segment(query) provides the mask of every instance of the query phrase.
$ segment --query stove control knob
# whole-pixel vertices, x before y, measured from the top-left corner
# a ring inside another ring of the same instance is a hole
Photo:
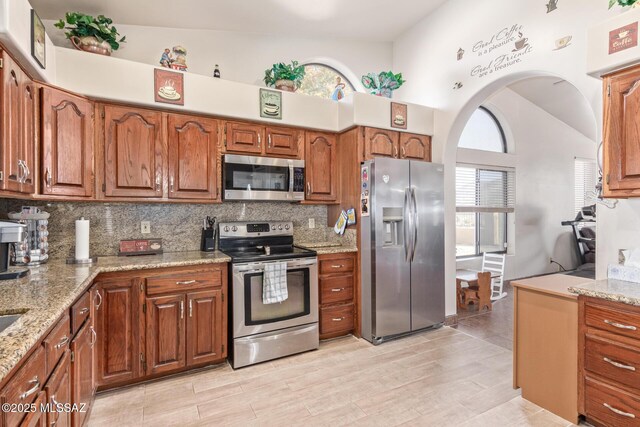
[[[229,230],[229,226],[225,226],[224,229],[225,232],[228,232]]]
[[[236,232],[238,230],[237,226],[233,226],[232,229],[233,232]]]
[[[278,225],[278,230],[282,230],[283,226],[282,228],[282,225]]]
[[[276,230],[276,226],[274,225],[272,225],[271,228],[271,230]]]
[[[291,229],[290,228],[290,227],[287,223],[285,226],[286,231],[287,230]]]

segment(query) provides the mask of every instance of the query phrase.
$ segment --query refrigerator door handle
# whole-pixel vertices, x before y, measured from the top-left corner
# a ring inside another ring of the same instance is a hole
[[[410,189],[406,187],[404,196],[403,213],[403,228],[404,242],[403,242],[405,257],[405,262],[410,262],[411,252],[410,240],[411,221],[410,194]]]
[[[410,260],[412,263],[414,259],[418,241],[419,224],[418,217],[419,219],[416,197],[414,188],[411,188],[410,192],[411,192],[412,213],[413,215],[412,223],[413,233],[412,245],[411,256]]]

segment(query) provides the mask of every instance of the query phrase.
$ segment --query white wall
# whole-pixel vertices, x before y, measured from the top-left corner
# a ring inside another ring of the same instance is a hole
[[[586,75],[587,42],[586,38],[587,28],[621,11],[616,8],[607,12],[608,2],[599,0],[560,1],[557,10],[547,13],[546,1],[466,0],[450,0],[432,14],[407,31],[394,41],[394,69],[403,72],[408,81],[397,93],[397,98],[430,106],[436,108],[434,141],[434,160],[445,163],[445,194],[455,194],[455,164],[458,138],[469,116],[487,97],[506,85],[531,76],[546,75],[560,76],[574,85],[586,97],[594,113],[594,120],[600,127],[601,115],[601,81]],[[507,68],[496,67],[484,77],[472,76],[472,70],[478,66],[496,65],[499,55],[512,55],[515,48],[513,41],[498,47],[486,55],[480,56],[472,51],[477,42],[490,40],[495,33],[518,24],[532,49]],[[447,283],[446,298],[447,314],[455,314],[455,306],[455,197],[449,197],[445,202],[446,222],[445,226],[446,274]],[[598,235],[598,276],[606,275],[601,266],[618,257],[612,249],[620,234],[611,229],[609,211],[602,208],[599,212]],[[625,220],[634,220],[635,228],[632,234],[640,241],[640,215],[631,210],[626,213]],[[555,51],[555,40],[568,35],[572,36],[571,44],[563,49]],[[461,46],[466,52],[462,60],[457,62],[456,53]],[[463,87],[457,90],[453,89],[454,82],[461,82]],[[626,206],[616,212],[627,211]]]
[[[457,162],[473,162],[495,166],[511,166],[516,168],[516,202],[514,220],[509,229],[511,247],[506,262],[505,278],[509,280],[557,271],[557,266],[549,264],[550,257],[568,269],[577,267],[578,259],[570,228],[561,226],[561,221],[574,219],[574,157],[595,158],[595,143],[574,129],[509,89],[503,89],[483,103],[498,117],[513,148],[513,154],[485,153],[482,159],[468,150],[458,149]],[[457,261],[456,268],[480,268],[482,257]]]
[[[384,42],[371,42],[325,39],[312,39],[251,33],[249,28],[246,32],[233,32],[150,27],[126,25],[117,25],[118,32],[127,37],[127,42],[122,44],[120,49],[113,53],[114,57],[127,59],[157,66],[163,50],[179,44],[187,49],[187,62],[190,72],[208,76],[212,76],[215,64],[219,64],[223,79],[252,84],[263,85],[264,71],[276,62],[289,62],[294,59],[303,62],[320,58],[329,58],[353,72],[349,77],[358,80],[363,74],[391,69],[392,59],[392,44]],[[46,21],[47,31],[56,45],[71,47],[62,31],[52,26],[53,21]]]

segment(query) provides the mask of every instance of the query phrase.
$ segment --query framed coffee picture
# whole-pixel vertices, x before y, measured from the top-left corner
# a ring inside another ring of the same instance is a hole
[[[35,11],[36,10],[31,9],[31,54],[41,68],[46,69],[46,33],[45,28],[41,20]]]
[[[179,105],[184,105],[184,74],[180,72],[169,71],[155,68],[154,71],[154,80],[155,102],[165,103]]]
[[[391,127],[401,129],[407,129],[407,105],[393,102],[391,102]]]
[[[264,118],[268,118],[282,120],[282,93],[279,91],[270,90],[266,89],[260,89],[260,116]]]

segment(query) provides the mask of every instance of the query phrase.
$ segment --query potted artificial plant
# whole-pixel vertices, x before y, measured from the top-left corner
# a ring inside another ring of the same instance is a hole
[[[362,76],[362,82],[365,88],[370,90],[370,94],[392,98],[392,92],[404,84],[406,80],[404,80],[401,73],[395,74],[391,71],[385,72],[383,71],[378,74],[372,73]]]
[[[636,0],[609,0],[609,9],[610,9],[617,4],[623,7],[626,7],[630,6],[634,8],[639,7],[640,7],[640,3]]]
[[[66,29],[65,35],[69,39],[76,49],[104,55],[111,55],[112,50],[118,50],[121,42],[125,42],[125,37],[118,38],[120,35],[112,24],[113,22],[110,18],[100,15],[95,18],[93,16],[77,12],[67,12],[64,19],[59,20],[55,25],[58,29]]]
[[[304,65],[299,65],[298,61],[292,61],[291,64],[278,63],[273,64],[272,68],[266,70],[264,79],[263,79],[266,85],[280,90],[294,92],[301,86],[305,73]]]

